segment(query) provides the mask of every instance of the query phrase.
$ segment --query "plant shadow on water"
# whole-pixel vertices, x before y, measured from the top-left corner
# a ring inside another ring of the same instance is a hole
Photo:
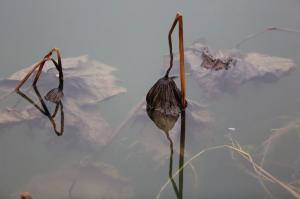
[[[15,105],[8,107],[0,112],[0,126],[5,127],[13,126],[16,124],[25,123],[34,128],[38,127],[43,128],[50,126],[43,121],[43,114],[49,119],[54,129],[56,129],[53,117],[60,107],[61,113],[61,123],[65,123],[61,126],[61,130],[66,132],[60,139],[56,139],[57,146],[64,145],[87,148],[100,147],[105,145],[113,137],[111,128],[101,114],[94,109],[98,104],[116,95],[126,92],[126,89],[117,85],[117,79],[111,74],[115,69],[112,67],[90,59],[86,56],[80,56],[78,57],[61,59],[63,69],[63,80],[60,78],[62,75],[57,74],[56,65],[54,60],[54,64],[39,62],[43,64],[43,70],[38,71],[40,81],[33,88],[30,84],[30,81],[23,81],[25,89],[16,92],[22,99]],[[27,68],[15,73],[6,79],[0,81],[0,88],[2,101],[9,100],[14,96],[14,89],[18,86],[21,79],[28,74],[28,71],[33,73],[31,66]],[[18,104],[24,99],[32,105],[18,107]],[[33,100],[31,87],[37,98],[37,103]],[[53,89],[50,87],[56,84],[59,78],[59,87]],[[44,98],[49,104],[44,101],[40,93],[47,93]],[[57,134],[61,135],[60,131],[54,130]],[[37,106],[40,102],[42,107]],[[50,115],[53,109],[54,114]],[[33,68],[39,65],[35,64]],[[65,91],[62,95],[62,89]]]
[[[48,135],[44,135],[46,138],[47,147],[50,152],[61,151],[59,154],[70,155],[70,148],[80,152],[75,159],[81,158],[81,153],[85,154],[83,160],[87,152],[96,151],[107,144],[113,137],[112,130],[101,114],[97,110],[97,104],[126,91],[126,89],[117,85],[117,79],[111,74],[115,69],[112,67],[90,59],[86,56],[82,56],[71,58],[67,58],[57,61],[50,57],[50,52],[43,59],[32,66],[15,73],[6,79],[0,81],[1,101],[9,101],[17,96],[17,103],[10,106],[0,112],[0,124],[1,128],[10,128],[23,123],[35,129],[39,128],[47,130],[53,128],[55,133],[60,136],[59,138]],[[55,167],[55,172],[47,170],[43,175],[34,173],[24,184],[18,191],[28,190],[33,194],[33,198],[68,198],[72,197],[68,191],[70,189],[75,198],[90,198],[96,195],[102,198],[131,198],[132,191],[129,185],[129,180],[121,175],[114,167],[107,164],[89,162],[88,164],[72,166],[68,169],[62,168],[65,164],[69,165],[73,158],[66,158],[65,162],[60,162],[59,167]],[[37,69],[37,73],[33,81],[33,86],[30,85],[30,77]],[[51,89],[58,81],[59,83],[58,88]],[[60,128],[57,127],[57,119],[60,119]],[[45,181],[53,181],[54,183],[44,184]],[[56,117],[60,111],[60,118]],[[46,93],[43,98],[41,93]],[[97,187],[101,185],[103,189]],[[46,61],[52,61],[52,64]]]
[[[59,101],[55,100],[56,101],[55,104],[56,104],[55,109],[53,114],[51,114],[41,95],[37,87],[35,86],[33,86],[35,92],[39,100],[39,101],[42,106],[42,108],[29,97],[25,94],[20,91],[18,91],[16,92],[30,103],[43,114],[46,116],[47,116],[51,123],[56,134],[56,135],[60,136],[63,135],[64,129],[64,118],[63,103],[60,99]],[[60,108],[60,130],[57,130],[57,126],[55,120],[54,120],[59,110]]]
[[[169,134],[170,131],[174,126],[180,114],[181,119],[180,126],[180,139],[179,162],[179,169],[183,166],[184,162],[185,144],[185,110],[188,105],[185,96],[186,91],[185,78],[184,60],[183,33],[183,24],[182,15],[178,12],[169,32],[168,38],[169,40],[170,60],[170,64],[165,76],[157,81],[147,94],[146,98],[147,106],[147,113],[156,126],[164,132],[169,142],[170,146],[169,174],[169,178],[172,184],[175,194],[178,199],[183,199],[183,169],[180,170],[179,175],[179,187],[176,183],[173,178],[173,142]],[[173,64],[172,40],[171,36],[177,23],[179,24],[179,39],[180,61],[180,74],[181,90],[178,89],[173,79],[169,77],[169,73],[172,68]]]
[[[179,54],[174,60],[180,63],[180,77],[182,88],[180,97],[179,91],[172,79],[168,77],[170,71],[173,65],[172,43],[169,36],[170,59],[170,64],[165,76],[157,81],[147,94],[147,113],[156,126],[164,131],[170,143],[170,155],[169,180],[162,187],[156,198],[160,198],[160,194],[170,182],[178,199],[183,198],[182,191],[183,170],[193,160],[201,155],[205,152],[218,149],[227,150],[240,157],[236,158],[232,155],[232,159],[242,159],[239,164],[245,166],[247,172],[258,179],[258,181],[268,196],[273,197],[271,192],[265,183],[271,182],[279,187],[286,193],[296,198],[300,198],[299,192],[297,188],[286,183],[275,177],[263,168],[263,164],[257,164],[253,159],[251,155],[240,146],[238,142],[232,139],[231,144],[208,147],[198,153],[184,164],[184,154],[181,147],[184,146],[183,126],[181,129],[181,134],[180,147],[180,156],[179,169],[172,175],[173,153],[173,142],[169,135],[169,131],[174,125],[178,117],[180,109],[185,116],[184,105],[185,99],[185,83],[181,80],[184,75],[184,53],[181,47]],[[272,82],[277,80],[282,76],[287,74],[295,68],[295,64],[292,60],[278,57],[273,57],[255,53],[243,54],[235,49],[227,51],[220,51],[212,55],[208,50],[208,47],[196,41],[191,47],[186,50],[187,58],[187,62],[191,69],[192,74],[198,82],[201,88],[205,90],[209,97],[215,97],[220,94],[226,92],[235,92],[238,86],[250,81],[258,82],[262,81]],[[263,31],[275,30],[300,33],[298,31],[287,29],[281,29],[273,27]],[[179,189],[173,178],[179,174]],[[246,38],[248,39],[252,38],[261,33]],[[185,122],[180,124],[185,126]],[[280,195],[285,195],[281,191]],[[174,27],[174,23],[170,32]],[[243,40],[239,45],[246,40]]]
[[[170,138],[169,131],[172,128],[164,128],[165,126],[169,126],[173,127],[176,122],[173,117],[168,117],[160,115],[152,115],[152,119],[157,126],[159,128],[164,131],[167,138],[170,144],[170,148],[169,169],[169,178],[172,184],[175,194],[178,199],[182,199],[183,197],[183,189],[184,169],[181,169],[179,173],[179,180],[178,187],[173,177],[173,152],[174,152],[172,139]],[[180,143],[179,148],[180,146],[179,155],[179,163],[178,165],[179,169],[183,166],[184,162],[185,144],[185,124],[186,126],[185,117],[185,111],[182,111],[180,115],[181,120],[180,123]]]
[[[165,114],[160,111],[162,110],[156,110],[148,107],[148,102],[147,105],[147,113],[150,119],[154,122],[156,126],[164,132],[169,142],[170,148],[169,172],[169,177],[172,183],[173,188],[177,198],[182,198],[182,193],[182,189],[178,190],[176,183],[172,177],[173,171],[172,173],[173,163],[173,149],[174,145],[169,133],[169,132],[174,126],[178,119],[179,111],[176,111],[178,107],[175,97],[176,96],[168,94],[170,95],[166,95],[168,99],[169,97],[171,100],[173,96],[173,98],[174,102],[173,106],[175,106],[175,111],[169,110],[167,110],[169,114]],[[162,83],[161,81],[167,81],[166,85],[164,86],[171,90],[175,87],[175,91],[177,91],[177,88],[174,82],[171,82],[171,85],[172,86],[168,85],[168,80],[160,80],[155,84],[165,84],[165,82]],[[183,149],[184,151],[184,147],[180,146],[180,152],[180,157],[184,155],[183,151],[181,151]],[[185,121],[181,120],[181,130],[183,125],[184,125]],[[181,113],[181,117],[185,116],[184,115],[184,109]],[[163,99],[159,98],[157,99],[160,101]],[[178,95],[177,99],[181,99]],[[180,100],[178,100],[178,101],[180,105]],[[174,107],[168,107],[171,109]],[[183,134],[182,129],[181,131]],[[182,143],[182,141],[179,142]],[[157,85],[160,86],[162,85]]]
[[[52,125],[56,135],[61,136],[64,130],[64,119],[63,102],[62,104],[63,96],[63,90],[64,84],[63,71],[60,52],[58,48],[54,48],[46,54],[43,59],[34,65],[34,66],[26,75],[17,86],[15,90],[17,94],[18,94],[25,99],[30,103],[43,114],[48,117]],[[44,66],[47,61],[52,61],[58,73],[59,84],[57,88],[52,89],[46,94],[45,99],[48,101],[56,104],[55,109],[53,114],[50,113],[48,108],[45,103],[36,85],[39,78],[42,72]],[[20,91],[21,86],[24,84],[36,69],[38,70],[35,77],[32,85],[36,95],[42,107],[42,108],[37,104],[29,97],[27,95]],[[60,131],[57,130],[56,123],[54,119],[59,110],[60,107],[60,121],[61,119],[60,127]],[[57,57],[57,61],[51,57],[54,51]]]

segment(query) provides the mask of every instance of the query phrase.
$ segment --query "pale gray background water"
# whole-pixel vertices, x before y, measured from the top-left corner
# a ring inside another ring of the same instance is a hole
[[[200,38],[206,38],[208,44],[214,48],[231,48],[241,39],[247,35],[270,26],[286,27],[300,29],[300,0],[229,0],[161,1],[157,0],[147,1],[136,0],[118,1],[107,0],[93,1],[68,0],[62,1],[29,0],[25,1],[9,0],[0,0],[0,78],[4,78],[10,74],[30,65],[41,57],[52,47],[59,47],[64,58],[86,54],[92,58],[117,68],[116,76],[121,80],[121,85],[127,88],[128,92],[109,101],[99,109],[111,124],[115,125],[123,119],[132,106],[141,99],[160,75],[163,54],[168,54],[167,33],[176,11],[180,10],[184,14],[185,46]],[[270,133],[270,129],[279,127],[287,120],[299,117],[300,70],[274,84],[243,86],[235,96],[227,96],[209,106],[216,120],[217,132],[224,132],[229,126],[239,129],[236,136],[243,145],[256,145]],[[7,198],[31,177],[48,170],[55,170],[57,165],[67,162],[65,155],[70,158],[69,162],[80,160],[85,152],[77,151],[50,151],[39,142],[44,139],[43,134],[54,133],[48,129],[41,131],[39,137],[31,137],[27,134],[30,129],[23,125],[1,130],[0,149],[0,198]],[[220,155],[218,160],[207,161],[204,166],[212,168],[199,177],[203,184],[202,197],[219,196],[233,198],[251,193],[260,195],[252,190],[262,190],[252,182],[245,181],[244,173],[234,169],[226,174],[222,181],[217,183],[219,177],[215,170],[222,170],[221,162],[224,157]],[[136,165],[141,162],[138,157],[129,163],[122,159],[118,162],[118,153],[112,150],[115,146],[110,146],[105,152],[105,160],[116,164],[123,169],[124,174],[134,179],[136,198],[142,195],[153,198],[167,178],[168,166],[167,164],[154,174],[145,167]],[[241,48],[247,52],[253,51],[290,58],[300,65],[300,35],[288,33],[275,32],[264,35],[253,41],[247,43]],[[193,81],[188,81],[188,96],[197,101],[201,101],[201,97]],[[161,198],[175,198],[173,191],[169,188]],[[185,188],[193,182],[192,174],[187,172]],[[192,190],[190,197],[199,194],[196,190]],[[235,183],[242,179],[245,184]],[[190,192],[186,189],[187,199]],[[1,108],[6,108],[2,102]],[[134,168],[139,168],[135,174]],[[233,184],[223,184],[227,181]],[[52,157],[54,162],[49,161]]]

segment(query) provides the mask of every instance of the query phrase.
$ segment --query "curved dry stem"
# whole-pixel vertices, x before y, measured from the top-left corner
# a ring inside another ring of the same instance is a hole
[[[242,44],[249,40],[254,38],[267,32],[274,31],[278,31],[294,33],[300,33],[300,31],[298,30],[291,29],[287,28],[271,27],[269,27],[265,29],[256,33],[248,35],[248,36],[243,39],[235,45],[235,48],[239,48]]]
[[[261,166],[264,166],[265,162],[265,160],[269,151],[271,148],[273,143],[277,141],[278,139],[284,135],[288,134],[286,133],[295,132],[292,130],[294,130],[299,133],[300,131],[300,120],[296,120],[289,123],[284,127],[283,128],[273,129],[272,132],[271,136],[270,136],[262,143],[263,151],[262,159],[260,163]]]
[[[169,73],[173,65],[173,61],[172,42],[172,37],[171,37],[177,23],[178,23],[179,38],[179,42],[180,62],[180,76],[181,88],[181,92],[182,96],[181,97],[181,101],[183,109],[186,107],[186,90],[185,75],[184,56],[184,50],[183,31],[183,23],[182,14],[178,12],[170,29],[168,36],[169,47],[170,55],[170,65],[166,72],[165,77],[167,78],[169,77]]]
[[[165,77],[167,78],[169,77],[169,73],[172,68],[173,64],[173,51],[172,47],[173,49],[172,42],[172,34],[174,30],[176,25],[178,22],[178,17],[177,14],[170,29],[168,35],[169,52],[170,54],[170,62],[169,67],[166,72]]]
[[[25,83],[35,70],[41,66],[41,64],[42,64],[49,58],[44,58],[35,64],[34,65],[32,68],[27,74],[20,82],[15,89],[17,91],[19,90],[21,86]]]
[[[44,58],[39,61],[35,64],[34,64],[32,68],[20,82],[15,89],[17,92],[20,88],[28,79],[33,73],[37,69],[38,69],[37,73],[34,79],[33,84],[35,86],[40,76],[45,63],[50,60],[52,55],[54,51],[55,52],[57,57],[58,62],[57,65],[53,62],[54,63],[56,67],[59,72],[59,78],[62,79],[63,79],[62,65],[61,62],[61,56],[58,48],[52,48],[44,57]]]
[[[256,174],[264,179],[269,179],[280,186],[289,193],[296,199],[300,199],[300,193],[292,188],[289,184],[283,182],[272,175],[254,162],[250,154],[246,152],[241,148],[237,148],[236,146],[226,145],[220,145],[218,146],[210,147],[205,149],[201,151],[195,155],[190,159],[180,168],[173,174],[173,178],[177,176],[181,170],[183,170],[188,164],[190,162],[202,155],[206,152],[218,150],[223,149],[225,149],[236,152],[242,157],[250,163],[253,164],[251,165],[255,168],[254,170]],[[167,186],[170,183],[169,179],[161,188],[157,195],[156,194],[156,199],[159,199],[162,192]]]
[[[267,187],[263,181],[262,177],[259,175],[257,175],[251,171],[247,169],[248,170],[245,170],[246,173],[255,178],[256,178],[264,190],[267,195],[271,198],[273,198],[273,196],[271,192]],[[227,137],[230,139],[231,143],[232,146],[237,148],[242,149],[242,147],[240,145],[237,141],[233,139],[231,134],[230,133]],[[234,158],[234,151],[233,150],[231,155],[233,160]],[[268,180],[274,183],[271,179],[267,179],[267,178],[264,180]],[[258,171],[255,169],[254,167],[255,171]]]
[[[198,185],[198,180],[199,182],[198,178],[199,178],[195,168],[193,164],[192,164],[190,161],[188,165],[190,166],[190,167],[192,171],[194,179],[194,184],[196,188]]]

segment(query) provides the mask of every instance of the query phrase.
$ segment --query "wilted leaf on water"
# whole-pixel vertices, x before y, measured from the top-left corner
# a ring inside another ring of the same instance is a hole
[[[122,176],[117,169],[110,165],[102,163],[95,163],[93,164],[75,168],[69,167],[58,170],[51,173],[47,173],[35,176],[19,189],[21,190],[25,190],[31,193],[33,198],[53,199],[54,198],[64,199],[77,198],[92,199],[97,198],[124,199],[133,197],[133,189],[130,185],[130,180],[126,177]]]
[[[6,79],[4,80],[0,80],[0,100],[2,99],[11,93],[15,91],[14,90],[17,85],[19,81]]]
[[[107,122],[103,118],[99,112],[85,109],[79,107],[72,101],[64,101],[65,123],[64,125],[66,130],[66,134],[62,137],[54,142],[58,143],[61,142],[65,144],[67,143],[72,144],[82,144],[89,147],[97,146],[103,146],[110,140],[112,135],[112,131]],[[12,126],[18,124],[25,123],[33,128],[43,128],[52,129],[51,124],[48,119],[37,109],[34,106],[30,105],[22,109],[8,108],[0,112],[0,127],[7,127]]]
[[[74,141],[86,143],[86,141],[93,146],[93,144],[103,146],[111,139],[112,131],[108,124],[103,118],[99,112],[93,108],[97,103],[115,95],[126,91],[127,90],[116,85],[116,78],[111,74],[114,69],[110,66],[102,64],[96,61],[89,60],[87,56],[81,56],[79,57],[62,59],[64,74],[64,96],[62,103],[64,107],[65,119],[65,130],[67,134],[66,138],[62,138],[63,142]],[[30,126],[44,128],[50,126],[49,120],[33,105],[20,107],[16,106],[12,107],[8,107],[0,111],[0,126],[5,127],[24,122]],[[53,65],[47,63],[37,84],[37,87],[43,95],[58,85],[57,72]],[[13,74],[8,79],[0,81],[0,86],[1,96],[9,94],[24,76],[30,67]],[[28,90],[24,91],[29,98],[33,97],[32,101],[40,106],[40,101],[36,100],[37,96],[36,91]],[[47,102],[47,106],[49,105],[50,112],[53,112],[53,103]],[[27,81],[24,87],[31,85],[31,81]],[[22,98],[21,101],[29,102]],[[89,105],[88,107],[83,105]]]
[[[79,105],[99,102],[105,99],[120,93],[126,92],[126,89],[116,85],[117,81],[116,77],[111,73],[115,70],[113,67],[106,65],[94,60],[89,59],[88,56],[78,56],[80,57],[68,58],[62,59],[62,63],[64,76],[64,97],[74,101]],[[38,88],[48,88],[48,92],[51,88],[52,89],[58,85],[58,73],[55,67],[52,63],[48,62],[45,65],[39,80],[37,84]],[[32,67],[29,67],[16,72],[6,79],[0,81],[0,98],[8,94],[13,91],[19,82],[27,73]],[[31,81],[27,81],[24,87],[31,85]]]
[[[134,137],[134,140],[125,140],[125,145],[129,147],[135,147],[140,150],[132,150],[134,151],[131,155],[135,153],[147,154],[151,154],[154,160],[162,160],[165,158],[169,158],[170,149],[169,146],[169,141],[166,136],[164,131],[158,128],[154,123],[148,116],[146,110],[146,103],[144,99],[131,110],[128,116],[120,126],[116,130],[115,134],[121,134],[126,138],[126,133],[130,132],[130,137]],[[188,105],[186,109],[186,146],[187,150],[191,147],[197,147],[197,149],[204,147],[210,144],[209,142],[211,141],[210,128],[212,125],[212,119],[209,113],[204,106],[197,104],[196,102],[188,101]],[[179,149],[175,145],[178,145],[180,141],[180,120],[179,118],[173,129],[169,131],[170,138],[172,139],[174,144],[174,149]],[[139,149],[143,147],[143,150]]]
[[[208,47],[200,42],[196,42],[189,47],[185,49],[185,60],[187,68],[187,72],[190,72],[192,76],[197,82],[200,87],[208,97],[213,97],[218,96],[223,93],[232,93],[236,91],[238,87],[249,81],[260,82],[272,82],[278,80],[283,76],[286,75],[296,67],[295,63],[290,59],[266,55],[258,53],[245,53],[241,52],[236,49],[228,50],[219,50],[211,54],[217,59],[223,60],[231,59],[227,70],[214,70],[201,66],[203,62],[203,53]],[[179,64],[179,56],[178,54],[174,57],[175,73],[179,73],[176,70]],[[166,55],[164,62],[164,68],[168,68],[169,57]]]
[[[12,125],[14,124],[22,121],[33,120],[40,117],[40,112],[33,107],[32,108],[28,108],[20,111],[16,110],[13,108],[7,108],[3,111],[0,112],[1,117],[0,121],[0,125],[6,125],[4,126]]]

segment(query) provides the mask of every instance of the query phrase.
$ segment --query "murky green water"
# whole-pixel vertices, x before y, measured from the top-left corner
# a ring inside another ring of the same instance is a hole
[[[34,63],[53,47],[60,48],[63,58],[87,55],[92,59],[117,68],[113,74],[120,80],[117,85],[127,88],[127,92],[120,94],[91,106],[84,106],[80,109],[93,113],[108,122],[113,132],[127,117],[127,113],[143,99],[151,86],[160,77],[163,58],[168,52],[167,34],[175,13],[179,10],[183,13],[185,47],[204,37],[212,48],[230,48],[247,35],[261,30],[269,26],[274,26],[300,29],[300,2],[296,0],[279,1],[271,0],[153,1],[140,1],[136,0],[122,1],[32,1],[1,0],[0,5],[0,78],[4,78]],[[94,142],[84,138],[89,136],[89,132],[79,131],[67,125],[63,136],[57,138],[46,116],[36,122],[27,121],[12,125],[0,125],[0,198],[18,198],[20,192],[30,191],[34,198],[155,198],[161,188],[169,178],[170,160],[170,152],[169,143],[164,133],[158,129],[146,115],[145,109],[139,108],[138,115],[127,122],[113,137],[108,139],[107,129],[99,129],[100,137]],[[300,74],[298,69],[274,83],[248,84],[242,85],[234,95],[226,94],[216,101],[206,101],[192,76],[187,76],[187,97],[201,105],[201,123],[192,121],[191,116],[194,109],[186,112],[185,131],[185,162],[204,148],[230,143],[229,134],[244,148],[250,151],[255,161],[260,164],[263,151],[262,144],[272,133],[272,129],[281,128],[300,117]],[[251,175],[251,166],[236,154],[232,157],[228,151],[220,149],[208,152],[196,159],[180,174],[183,178],[183,183],[179,182],[178,175],[174,178],[177,187],[182,185],[183,198],[263,198],[268,196],[257,179]],[[299,187],[299,138],[297,123],[289,133],[274,141],[266,156],[264,168],[274,176],[282,181]],[[271,32],[243,45],[241,49],[246,52],[256,52],[293,59],[300,66],[300,34]],[[180,118],[171,137],[174,143],[173,164],[173,174],[178,168],[180,145]],[[18,95],[14,94],[0,102],[1,111],[18,103],[18,108],[31,105]],[[266,182],[267,187],[276,198],[294,198],[275,183]],[[161,193],[161,198],[176,198],[176,188],[170,183]],[[72,105],[65,104],[65,122],[70,121],[69,109]],[[207,111],[212,119],[206,127]],[[103,144],[96,144],[102,140],[108,140]],[[47,89],[42,89],[43,96]],[[89,117],[80,113],[78,116]],[[235,127],[235,131],[227,130]]]

